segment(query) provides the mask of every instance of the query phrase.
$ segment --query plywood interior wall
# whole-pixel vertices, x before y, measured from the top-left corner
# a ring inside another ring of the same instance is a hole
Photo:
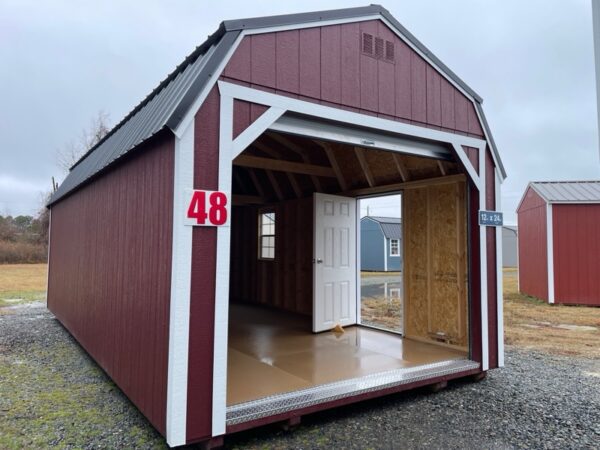
[[[312,269],[313,211],[312,196],[303,199],[290,200],[261,207],[255,205],[243,206],[235,206],[232,210],[230,292],[231,301],[258,304],[304,314],[312,314]],[[263,210],[273,210],[276,215],[276,252],[274,260],[258,260],[258,213]]]
[[[466,349],[468,345],[467,266],[466,227],[466,183],[462,181],[448,183],[440,183],[404,190],[403,203],[405,274],[405,332],[407,337],[430,342],[438,342]]]

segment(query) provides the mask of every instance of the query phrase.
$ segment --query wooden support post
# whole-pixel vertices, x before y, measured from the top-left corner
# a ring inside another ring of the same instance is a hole
[[[301,416],[293,416],[295,417],[290,417],[290,418],[281,423],[281,427],[284,431],[288,431],[299,426],[301,423]]]
[[[219,449],[223,447],[224,443],[224,436],[216,436],[218,437],[213,437],[205,441],[199,443],[194,446],[199,450],[210,450]]]
[[[447,381],[441,381],[436,383],[435,383],[428,386],[429,390],[434,393],[436,393],[446,388],[448,384]]]
[[[365,176],[370,187],[374,187],[375,183],[374,178],[366,160],[363,149],[360,147],[354,147],[354,150],[361,167]]]

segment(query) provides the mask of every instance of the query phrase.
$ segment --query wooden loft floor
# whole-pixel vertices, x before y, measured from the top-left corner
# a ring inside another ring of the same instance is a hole
[[[366,195],[394,191],[426,179],[451,177],[462,173],[458,164],[454,162],[411,156],[387,151],[316,140],[278,133],[269,131],[260,136],[254,143],[233,161],[233,194],[235,204],[263,204],[295,198],[302,198],[316,192],[354,196]]]
[[[229,332],[227,404],[229,406],[268,396],[297,390],[322,384],[400,368],[410,367],[442,361],[462,359],[467,357],[466,353],[431,344],[404,339],[397,335],[358,326],[350,327],[342,334],[327,332],[316,334],[310,333],[310,317],[258,307],[230,304]]]

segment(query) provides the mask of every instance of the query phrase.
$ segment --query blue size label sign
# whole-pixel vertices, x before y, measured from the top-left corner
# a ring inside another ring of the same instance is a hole
[[[503,213],[494,211],[479,211],[479,225],[486,226],[503,226]]]

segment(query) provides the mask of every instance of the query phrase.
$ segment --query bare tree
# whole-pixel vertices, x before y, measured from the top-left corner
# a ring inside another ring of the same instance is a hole
[[[109,115],[103,111],[99,111],[96,116],[91,119],[89,127],[82,130],[78,138],[67,143],[60,149],[57,150],[57,161],[59,166],[67,173],[72,166],[91,148],[99,142],[110,130],[109,122],[110,120]]]

